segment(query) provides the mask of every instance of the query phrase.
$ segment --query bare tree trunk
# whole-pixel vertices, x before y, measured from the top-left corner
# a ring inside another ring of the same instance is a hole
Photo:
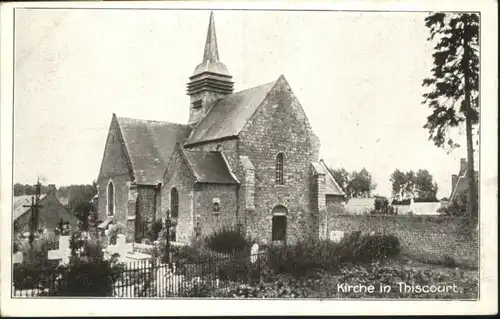
[[[464,21],[464,51],[462,64],[464,75],[464,85],[465,99],[464,97],[466,120],[466,130],[467,152],[468,163],[467,168],[468,190],[468,213],[471,218],[477,217],[477,210],[476,206],[477,202],[477,193],[474,173],[474,154],[472,133],[472,121],[471,116],[472,116],[470,87],[469,83],[470,75],[469,65],[471,52],[471,49],[469,45],[470,37],[468,26],[466,21]]]

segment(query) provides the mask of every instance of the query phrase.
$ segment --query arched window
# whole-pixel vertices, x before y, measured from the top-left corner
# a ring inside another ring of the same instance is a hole
[[[176,188],[172,188],[171,191],[170,201],[170,205],[171,217],[175,218],[179,217],[178,216],[179,198],[177,189]]]
[[[283,172],[284,166],[284,154],[279,152],[276,158],[276,184],[283,185],[284,183],[284,176]]]
[[[113,216],[114,214],[114,186],[113,182],[110,181],[108,185],[107,195],[108,195],[107,201],[107,205],[108,211],[107,209],[108,216]]]

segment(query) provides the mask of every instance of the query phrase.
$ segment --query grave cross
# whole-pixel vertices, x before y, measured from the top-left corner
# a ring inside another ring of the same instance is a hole
[[[31,216],[29,224],[30,228],[29,242],[30,246],[33,246],[34,234],[38,227],[38,214],[39,208],[42,208],[43,206],[39,204],[40,192],[41,187],[39,180],[38,181],[36,187],[36,196],[32,197],[32,201],[31,205],[23,205],[23,207],[31,208]]]

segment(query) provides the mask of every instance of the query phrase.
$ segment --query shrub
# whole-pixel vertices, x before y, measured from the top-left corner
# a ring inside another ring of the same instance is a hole
[[[458,265],[455,259],[452,257],[448,255],[445,255],[442,260],[443,266],[450,268],[454,268],[458,266]]]
[[[53,296],[112,296],[113,285],[123,273],[124,269],[123,265],[119,263],[115,257],[113,257],[107,261],[100,258],[71,258],[70,263],[66,266],[62,266],[60,269],[63,273],[60,284],[49,294]]]
[[[259,261],[259,260],[253,264],[250,260],[250,254],[240,254],[232,257],[226,262],[223,263],[221,268],[217,272],[219,277],[221,280],[240,281],[248,282],[250,280],[255,280],[260,278],[261,266],[264,266],[264,263]]]
[[[118,262],[116,255],[106,261],[102,252],[102,245],[97,239],[85,238],[78,253],[70,257],[70,262],[66,265],[59,266],[58,271],[61,275],[57,285],[48,293],[52,296],[112,296],[113,285],[120,277],[124,271],[124,265]],[[72,237],[77,239],[77,236]]]
[[[397,211],[395,210],[393,206],[390,205],[388,199],[384,197],[377,197],[375,200],[374,204],[374,208],[370,211],[370,214],[375,215],[397,215]]]
[[[339,244],[339,254],[341,262],[368,262],[376,260],[382,261],[388,258],[397,256],[400,253],[401,247],[399,239],[395,235],[383,234],[363,235],[358,231],[349,234],[342,239]]]
[[[152,242],[158,240],[161,230],[162,232],[163,225],[162,220],[158,219],[152,223],[151,227],[148,231],[148,235],[147,233],[148,239]]]
[[[332,270],[337,269],[339,262],[339,245],[330,241],[311,239],[299,242],[295,245],[282,248],[278,247],[270,247],[268,261],[272,270],[281,273],[287,273],[296,276],[303,276],[316,269]]]
[[[209,236],[205,238],[205,242],[208,247],[214,251],[224,253],[228,253],[232,254],[246,249],[250,249],[251,244],[251,240],[246,238],[240,231],[224,227],[220,230],[215,232]]]
[[[19,264],[14,264],[13,269],[13,282],[15,289],[19,290],[28,289],[34,289],[42,287],[49,287],[56,277],[55,273],[58,265],[58,261],[41,260],[32,262],[24,261]]]
[[[109,242],[111,245],[115,245],[117,240],[117,236],[120,234],[123,234],[124,232],[123,226],[120,224],[116,224],[108,230],[108,234]]]
[[[54,250],[58,248],[58,236],[53,232],[47,232],[41,234],[41,236],[35,239],[32,246],[29,243],[29,241],[25,240],[21,242],[21,246],[19,250],[23,253],[23,260],[25,261],[34,262],[38,261],[47,260],[49,250]]]

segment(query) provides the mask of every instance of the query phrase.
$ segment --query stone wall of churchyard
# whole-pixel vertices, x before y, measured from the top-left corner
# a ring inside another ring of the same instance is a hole
[[[335,215],[329,214],[328,229],[328,233],[333,230],[337,230],[346,232],[359,231],[370,233],[372,231],[392,234],[396,236],[400,239],[402,247],[402,253],[419,260],[436,261],[442,261],[443,257],[447,255],[454,258],[458,262],[473,267],[478,267],[478,234],[475,227],[467,226],[464,225],[464,218],[441,216],[381,216],[359,215]]]
[[[279,205],[284,206],[287,210],[287,242],[292,243],[316,233],[319,226],[311,214],[311,198],[312,194],[310,186],[310,162],[319,162],[319,141],[312,131],[305,114],[286,81],[280,78],[265,100],[245,126],[240,134],[240,141],[238,145],[239,155],[247,156],[255,167],[255,209],[245,211],[246,225],[246,233],[263,242],[270,242],[272,238],[272,228],[273,208]],[[279,152],[284,152],[284,185],[276,185],[276,159]]]
[[[197,184],[195,187],[194,197],[195,217],[194,225],[198,220],[199,222],[202,236],[206,236],[211,234],[215,231],[226,227],[231,229],[235,229],[237,222],[237,198],[236,193],[237,189],[237,185],[207,184]],[[220,209],[218,213],[213,210],[213,202],[218,200]]]

